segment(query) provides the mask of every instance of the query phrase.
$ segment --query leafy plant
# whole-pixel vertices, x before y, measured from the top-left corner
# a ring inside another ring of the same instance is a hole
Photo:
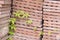
[[[15,26],[16,18],[10,18],[10,22],[9,29],[9,35],[13,35],[14,33],[14,31],[16,27]]]
[[[29,14],[23,11],[22,11],[18,10],[20,11],[14,12],[14,14],[15,16],[21,18],[28,18],[29,16]]]
[[[28,18],[30,15],[27,13],[23,11],[19,10],[13,13],[15,17],[13,17],[15,18],[10,18],[10,22],[9,29],[9,33],[8,34],[12,36],[12,34],[13,36],[16,29],[15,23],[17,18],[16,17],[21,18]],[[32,22],[32,20],[27,20],[26,22],[29,24],[33,23]],[[7,40],[12,40],[10,36]]]

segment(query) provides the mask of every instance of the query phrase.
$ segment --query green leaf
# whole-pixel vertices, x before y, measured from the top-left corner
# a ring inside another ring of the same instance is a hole
[[[6,39],[8,40],[12,40],[11,36],[10,38]]]
[[[10,21],[14,21],[15,23],[16,19],[17,18],[10,18]]]
[[[15,27],[13,26],[10,28],[14,30]]]
[[[10,36],[11,35],[14,35],[14,32],[13,31],[9,31]]]
[[[28,18],[29,16],[29,14],[27,13],[23,15],[25,16],[23,17]]]
[[[39,35],[43,35],[44,32],[42,30],[39,34]]]
[[[14,27],[14,32],[16,29],[16,27]]]
[[[22,18],[28,18],[29,16],[29,14],[23,11],[19,10],[15,12],[14,11],[14,15],[17,17]]]
[[[12,24],[15,24],[15,21],[11,21]]]
[[[18,11],[14,13],[15,16],[20,18],[20,11]]]
[[[11,30],[15,30],[16,28],[15,24],[11,24],[9,28]]]
[[[14,24],[16,22],[16,18],[10,18],[10,23]]]
[[[26,23],[28,24],[32,24],[32,20],[27,20]]]

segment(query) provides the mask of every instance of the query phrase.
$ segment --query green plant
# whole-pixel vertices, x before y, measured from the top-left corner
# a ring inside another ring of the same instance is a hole
[[[9,25],[10,23],[9,28],[9,33],[8,34],[12,36],[14,35],[16,28],[15,23],[17,18],[15,17],[22,18],[28,18],[30,15],[27,13],[23,11],[19,10],[13,13],[14,17],[15,18],[10,18],[10,22]],[[33,23],[32,22],[32,20],[27,20],[26,22],[29,24]],[[6,40],[12,40],[12,38],[10,37]]]
[[[7,40],[12,40],[12,38],[8,38]]]
[[[39,35],[43,35],[44,33],[42,30],[39,34]]]
[[[10,22],[9,29],[9,35],[13,35],[16,27],[15,26],[16,18],[10,18]]]
[[[14,14],[15,16],[21,18],[28,18],[30,15],[27,13],[23,11],[22,11],[18,10],[20,11],[14,12]]]
[[[26,23],[28,24],[32,24],[33,21],[31,20],[27,20]]]

